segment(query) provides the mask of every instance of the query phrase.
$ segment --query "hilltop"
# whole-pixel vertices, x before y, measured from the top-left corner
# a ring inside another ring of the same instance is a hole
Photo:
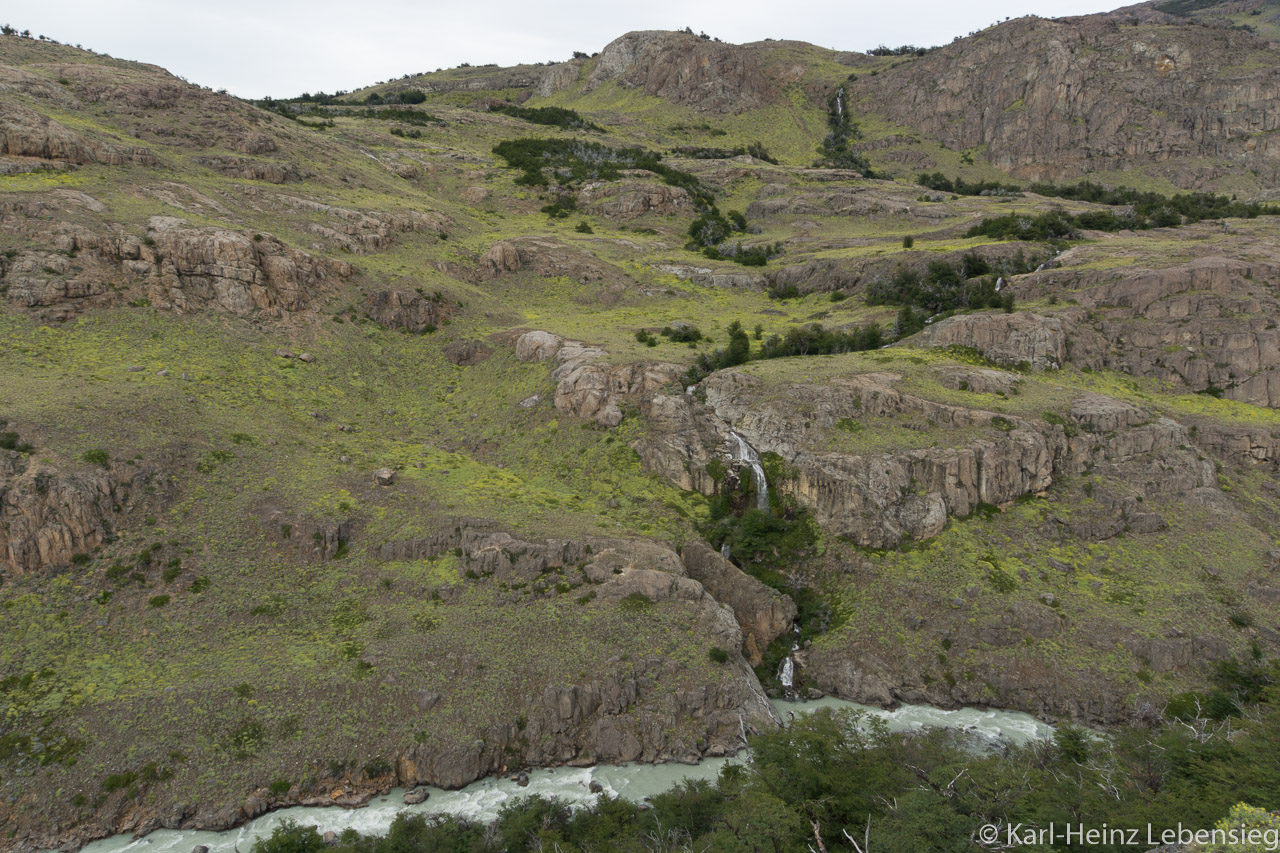
[[[1159,716],[1171,697],[1205,694],[1279,650],[1280,348],[1275,192],[1278,49],[1259,35],[1138,7],[1084,19],[1008,21],[943,48],[875,56],[777,40],[734,46],[688,33],[630,32],[591,56],[541,66],[449,69],[337,95],[249,103],[184,82],[159,68],[13,35],[0,36],[0,303],[0,833],[15,850],[77,845],[115,831],[228,826],[285,803],[360,802],[395,785],[462,783],[531,766],[690,759],[736,751],[744,734],[778,724],[767,700],[794,639],[798,695],[1006,707],[1100,726]]]

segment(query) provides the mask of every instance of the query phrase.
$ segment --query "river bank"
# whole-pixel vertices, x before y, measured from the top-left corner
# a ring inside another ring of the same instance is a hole
[[[451,792],[430,787],[427,801],[409,807],[402,803],[404,789],[394,789],[357,808],[302,806],[273,811],[222,833],[190,830],[159,830],[137,839],[126,833],[93,842],[82,849],[84,853],[189,853],[195,846],[204,845],[213,853],[248,853],[257,839],[267,836],[284,820],[315,826],[322,833],[353,829],[363,834],[383,833],[399,813],[449,814],[475,821],[491,821],[509,800],[533,795],[556,796],[570,803],[587,804],[600,795],[590,791],[594,782],[603,794],[641,801],[687,780],[715,780],[724,765],[740,758],[707,758],[696,764],[638,764],[581,768],[559,767],[529,771],[527,787],[507,778],[486,778]],[[1022,712],[969,708],[947,710],[925,705],[902,705],[888,711],[830,697],[808,702],[773,701],[773,705],[784,719],[830,707],[857,710],[884,721],[891,731],[908,731],[942,727],[960,729],[988,745],[1004,741],[1017,744],[1052,736],[1053,728]]]

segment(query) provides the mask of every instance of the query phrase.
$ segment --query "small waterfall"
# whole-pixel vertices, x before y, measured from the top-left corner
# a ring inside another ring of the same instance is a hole
[[[996,292],[1000,292],[1002,290],[1004,283],[1003,277],[998,277],[995,287]]]
[[[757,509],[761,511],[768,511],[769,507],[768,494],[768,488],[765,473],[758,455],[754,449],[735,431],[731,431],[730,435],[736,442],[734,461],[747,465],[752,469],[753,482],[757,492]]]
[[[720,547],[720,553],[723,558],[727,560],[730,558],[731,550],[730,546],[727,542]]]
[[[792,656],[787,656],[780,664],[777,676],[779,681],[783,688],[789,691],[794,688],[794,673],[795,665]]]
[[[843,120],[843,102],[844,88],[840,87],[837,92],[836,97],[836,105],[837,121]]]

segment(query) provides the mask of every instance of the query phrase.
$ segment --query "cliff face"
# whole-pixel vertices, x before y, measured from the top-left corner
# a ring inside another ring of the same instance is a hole
[[[679,104],[713,112],[737,113],[773,102],[784,82],[766,74],[760,55],[741,46],[708,41],[683,33],[644,31],[629,33],[610,43],[602,50],[585,84],[589,90],[615,80],[626,86],[638,88],[648,95],[665,98]]]
[[[852,88],[865,106],[958,150],[982,148],[993,165],[1023,179],[1057,179],[1094,172],[1168,163],[1168,178],[1189,188],[1210,185],[1226,168],[1255,169],[1271,183],[1280,172],[1280,149],[1271,134],[1280,124],[1280,56],[1274,46],[1246,33],[1214,27],[1134,25],[1110,17],[1055,20],[1029,18],[1003,24],[874,77],[861,78]],[[1174,161],[1202,158],[1222,163],[1221,168]]]

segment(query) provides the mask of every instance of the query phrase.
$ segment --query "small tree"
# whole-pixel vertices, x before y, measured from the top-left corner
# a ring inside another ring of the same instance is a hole
[[[912,249],[914,245],[914,237],[909,235],[903,237],[902,243],[903,249]]]

